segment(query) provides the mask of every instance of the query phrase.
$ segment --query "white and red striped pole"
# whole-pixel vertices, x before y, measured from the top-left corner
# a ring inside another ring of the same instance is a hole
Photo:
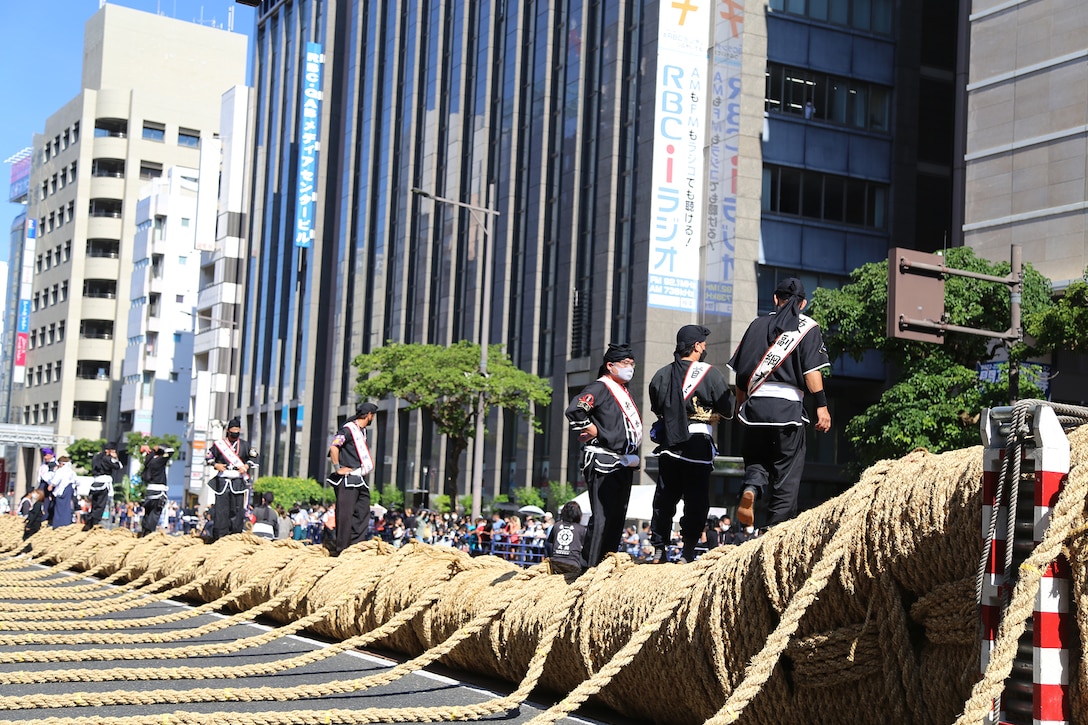
[[[981,431],[984,445],[984,459],[982,497],[981,530],[982,545],[988,548],[981,588],[980,611],[982,630],[980,661],[980,672],[986,672],[994,646],[1004,607],[1003,587],[1007,584],[1003,573],[1007,540],[1007,519],[1008,491],[1006,487],[1002,500],[998,501],[997,492],[1005,450],[1006,436],[1000,431],[1001,421],[996,418],[993,411],[989,411],[986,422]],[[990,714],[984,721],[984,725],[994,725],[1004,718],[1003,703],[996,703]],[[991,540],[990,528],[995,506],[997,510],[996,526]]]
[[[1076,645],[1076,625],[1072,605],[1072,577],[1069,562],[1062,554],[1043,572],[1034,612],[1033,630],[1033,725],[1068,725],[1072,718],[1070,684],[1072,667],[1071,654]],[[1070,464],[1070,447],[1068,439],[1053,409],[1045,406],[1037,406],[1034,416],[1035,448],[1027,454],[1034,458],[1035,479],[1034,494],[1034,542],[1039,544],[1049,524],[1059,495],[1067,481]]]

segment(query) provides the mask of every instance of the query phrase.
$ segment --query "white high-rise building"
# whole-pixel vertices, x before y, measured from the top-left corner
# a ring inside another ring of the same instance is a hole
[[[37,226],[25,387],[13,389],[12,402],[14,422],[51,426],[60,437],[117,439],[134,427],[135,420],[122,411],[122,366],[129,340],[127,325],[140,189],[171,167],[199,168],[202,147],[215,141],[219,130],[220,99],[225,91],[244,82],[247,38],[243,35],[107,4],[88,20],[85,31],[81,92],[46,121],[43,133],[35,136],[27,215]],[[20,471],[34,470],[36,452],[26,448]]]
[[[131,430],[158,437],[168,434],[185,439],[189,404],[188,397],[193,347],[192,317],[196,299],[200,259],[197,242],[199,170],[173,166],[162,178],[152,180],[137,205],[127,330],[127,343],[122,370],[121,415],[133,421]],[[184,484],[184,465],[173,464],[168,470],[171,498],[180,498]],[[183,448],[178,455],[188,456]]]

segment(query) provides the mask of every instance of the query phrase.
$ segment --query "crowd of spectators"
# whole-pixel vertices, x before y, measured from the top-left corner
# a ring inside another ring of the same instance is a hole
[[[433,545],[457,548],[471,555],[495,555],[521,565],[538,563],[550,554],[546,543],[555,521],[551,511],[542,515],[495,512],[488,518],[437,512],[431,510],[395,509],[373,506],[369,538],[378,538],[395,547],[399,547],[413,540]],[[288,538],[320,546],[331,539],[335,526],[335,504],[303,504],[297,502],[288,508],[275,504],[271,507],[279,517],[278,538]],[[159,529],[169,534],[197,535],[210,526],[211,511],[183,507],[176,501],[170,501],[163,509]],[[728,516],[720,518],[710,517],[697,548],[699,553],[721,545],[738,544],[756,536],[757,532],[733,524]],[[653,555],[648,522],[643,522],[638,526],[626,526],[620,549],[638,561],[646,561]],[[138,531],[144,510],[138,501],[115,503],[108,511],[109,527]],[[80,497],[73,518],[74,523],[81,523],[91,507],[88,497]],[[681,543],[678,530],[673,530],[670,561],[678,560]],[[12,513],[20,513],[25,517],[30,507],[28,498]]]

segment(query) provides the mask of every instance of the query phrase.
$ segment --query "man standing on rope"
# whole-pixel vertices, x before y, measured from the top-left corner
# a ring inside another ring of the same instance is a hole
[[[353,417],[340,428],[332,440],[329,450],[329,456],[333,464],[334,474],[328,479],[334,484],[336,496],[335,515],[335,538],[330,550],[334,557],[351,546],[364,540],[369,528],[370,518],[370,487],[365,479],[374,468],[365,430],[375,417],[378,407],[369,401],[358,405]]]
[[[114,473],[123,467],[117,456],[116,443],[105,443],[103,450],[96,454],[92,459],[91,469],[92,481],[90,488],[91,509],[85,520],[83,530],[88,531],[100,524],[107,507],[113,496]]]
[[[795,516],[806,450],[806,425],[809,421],[802,402],[806,391],[815,399],[818,431],[827,432],[832,426],[823,385],[822,369],[831,366],[819,327],[815,321],[799,312],[808,306],[804,287],[798,278],[789,278],[779,283],[774,294],[775,312],[752,321],[728,365],[736,372],[738,417],[746,427],[742,453],[745,465],[742,494],[735,516],[743,526],[752,526],[755,498],[765,496],[770,485],[767,525],[772,526]]]
[[[42,462],[38,471],[38,480],[37,487],[43,493],[42,505],[47,521],[51,516],[51,494],[52,482],[57,466],[53,449],[49,447],[45,447],[41,449]]]
[[[175,452],[173,448],[159,446],[153,449],[146,445],[141,447],[141,453],[145,454],[142,476],[146,485],[145,498],[142,505],[144,512],[141,522],[141,528],[140,537],[150,535],[157,530],[162,510],[166,504],[168,495],[167,474],[167,468],[170,456]]]
[[[686,325],[677,331],[673,362],[657,371],[649,385],[651,410],[659,417],[651,429],[651,439],[660,446],[654,451],[659,455],[659,475],[653,503],[651,544],[654,548],[652,563],[667,563],[667,548],[670,542],[673,517],[679,500],[684,499],[684,515],[680,521],[684,561],[692,561],[709,512],[709,487],[714,458],[717,452],[712,435],[712,425],[722,418],[731,418],[734,410],[734,398],[725,375],[718,369],[704,362],[710,329],[700,325]]]
[[[588,385],[572,400],[565,413],[572,431],[577,433],[583,448],[581,467],[589,492],[591,513],[586,534],[586,544],[583,550],[586,565],[590,567],[598,565],[606,554],[618,550],[630,495],[634,470],[640,466],[638,452],[642,437],[642,423],[638,408],[626,386],[634,375],[635,363],[630,345],[610,343],[599,371],[599,378]]]
[[[248,486],[249,463],[256,458],[256,451],[250,448],[247,442],[240,438],[240,419],[235,417],[228,422],[224,437],[210,446],[206,455],[206,463],[217,471],[217,475],[208,483],[215,496],[211,543],[226,535],[242,533],[245,523],[245,496]]]

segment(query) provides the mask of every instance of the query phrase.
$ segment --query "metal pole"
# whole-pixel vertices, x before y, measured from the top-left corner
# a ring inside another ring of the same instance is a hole
[[[480,347],[480,362],[481,386],[486,383],[491,306],[492,254],[493,245],[491,235],[491,214],[486,214],[484,220],[484,254],[480,259],[484,266],[481,300]],[[485,426],[487,413],[484,392],[482,386],[477,401],[476,422],[474,437],[474,454],[471,515],[473,520],[480,518],[482,506]],[[493,192],[494,184],[489,184],[485,207],[489,207]]]
[[[500,213],[487,206],[494,195],[494,184],[489,184],[485,205],[481,207],[454,199],[438,196],[419,188],[413,187],[412,192],[436,202],[449,204],[469,210],[479,225],[481,221],[477,214],[484,215],[481,227],[485,236],[483,253],[478,256],[478,263],[483,264],[483,278],[481,283],[480,358],[480,373],[483,378],[487,378],[488,339],[491,314],[492,247],[491,232],[491,219]],[[476,415],[473,454],[473,473],[471,485],[472,505],[471,515],[474,519],[479,517],[482,503],[483,475],[483,443],[485,432],[486,409],[484,393],[482,389],[476,402]]]
[[[1010,288],[1010,332],[1016,336],[1015,341],[1010,341],[1009,348],[1009,387],[1010,403],[1015,404],[1019,398],[1020,367],[1019,362],[1012,357],[1011,352],[1012,344],[1023,341],[1023,333],[1021,317],[1021,305],[1023,282],[1022,250],[1020,245],[1013,244],[1011,248],[1011,265],[1010,273],[1014,278]]]

